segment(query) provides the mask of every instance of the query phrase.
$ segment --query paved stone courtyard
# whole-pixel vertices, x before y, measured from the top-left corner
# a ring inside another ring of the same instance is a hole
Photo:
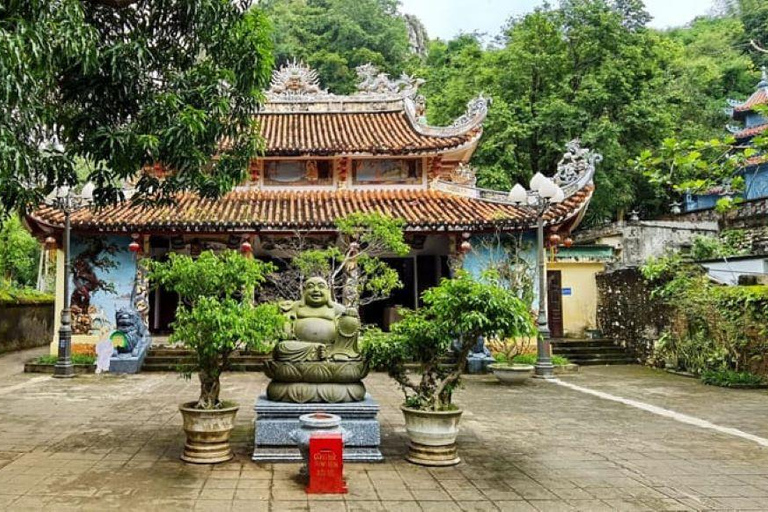
[[[751,440],[687,423],[548,382],[534,381],[523,387],[500,387],[491,376],[469,377],[456,399],[465,408],[460,439],[461,464],[451,469],[425,469],[404,462],[405,441],[398,389],[381,373],[367,378],[370,391],[381,403],[385,463],[346,465],[349,495],[307,498],[296,476],[298,464],[256,464],[250,461],[254,399],[267,385],[262,374],[228,374],[224,379],[224,396],[242,404],[233,441],[237,455],[233,462],[213,467],[186,465],[178,459],[184,441],[176,404],[195,397],[198,384],[169,373],[132,376],[87,376],[68,381],[21,373],[21,362],[38,354],[40,350],[0,356],[0,510],[238,510],[259,511],[306,510],[423,511],[678,510],[768,510],[768,447],[761,444],[768,435],[768,392],[714,389],[691,380],[639,367],[584,368],[581,374],[562,378],[569,383],[658,406],[760,437]]]

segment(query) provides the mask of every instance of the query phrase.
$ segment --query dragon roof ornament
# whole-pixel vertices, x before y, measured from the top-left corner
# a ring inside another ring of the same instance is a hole
[[[329,96],[330,94],[325,90],[321,89],[318,75],[316,71],[300,61],[294,60],[276,69],[273,73],[270,85],[267,94],[269,99],[277,98],[292,99],[303,96]]]
[[[402,73],[400,77],[396,79],[391,78],[388,74],[379,71],[377,67],[370,63],[356,67],[356,71],[358,78],[357,88],[358,90],[357,95],[371,95],[405,97],[415,97],[419,87],[425,83],[425,80]]]
[[[577,137],[566,144],[566,151],[557,165],[557,170],[553,179],[563,190],[566,197],[570,196],[588,184],[592,182],[595,171],[595,166],[603,160],[602,155],[587,148],[581,148],[580,141]]]

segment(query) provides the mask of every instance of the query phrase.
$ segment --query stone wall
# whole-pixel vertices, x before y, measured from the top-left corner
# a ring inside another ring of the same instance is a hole
[[[32,304],[8,304],[0,303],[0,353],[48,345],[53,337],[54,321],[54,305],[52,301],[48,303]]]
[[[664,308],[656,301],[651,298],[651,290],[637,269],[624,269],[596,275],[598,292],[597,323],[603,334],[626,348],[643,363],[647,363],[652,356],[654,345],[661,333],[667,321]]]

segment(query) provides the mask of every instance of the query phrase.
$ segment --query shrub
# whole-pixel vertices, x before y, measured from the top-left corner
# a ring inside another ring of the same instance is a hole
[[[651,260],[640,269],[644,275],[655,287],[652,295],[661,301],[670,312],[670,324],[656,345],[655,355],[672,366],[699,375],[709,370],[720,371],[724,370],[762,372],[766,371],[768,348],[768,286],[721,286],[712,282],[700,266],[684,260],[679,256],[670,256]]]
[[[149,277],[153,282],[161,284],[179,294],[181,298],[171,341],[181,343],[192,350],[194,354],[191,366],[184,366],[179,369],[186,378],[196,371],[200,381],[200,396],[194,407],[201,409],[219,408],[223,405],[219,398],[221,372],[228,367],[230,354],[240,348],[247,347],[259,351],[263,350],[280,337],[284,320],[277,306],[273,304],[264,304],[254,307],[252,301],[255,289],[265,282],[267,274],[274,270],[274,265],[243,256],[235,251],[228,251],[218,254],[206,250],[197,258],[172,253],[167,262],[148,262]]]
[[[708,370],[702,373],[701,378],[702,382],[708,385],[724,387],[756,387],[764,385],[766,382],[763,377],[749,372],[738,372],[731,370]]]
[[[96,355],[86,354],[72,354],[71,359],[72,363],[78,365],[90,365],[95,364],[96,359]],[[53,365],[58,362],[58,356],[52,355],[45,355],[37,358],[35,362],[39,364]]]
[[[533,353],[528,353],[524,354],[518,355],[513,358],[512,362],[516,364],[520,364],[535,365],[537,358],[537,354]],[[552,355],[551,358],[552,364],[556,366],[564,366],[570,364],[570,361],[565,357],[556,355]]]
[[[466,272],[459,272],[454,279],[443,279],[439,286],[425,291],[422,296],[424,307],[416,311],[402,310],[403,318],[393,326],[391,337],[377,336],[369,337],[367,353],[375,356],[378,362],[387,368],[390,375],[400,386],[405,396],[406,406],[422,410],[440,411],[452,409],[452,391],[459,385],[468,354],[479,336],[506,338],[535,335],[535,328],[526,304],[516,296],[514,292],[491,284],[475,280]],[[441,360],[451,352],[454,339],[461,340],[457,366],[449,368],[441,364]],[[419,379],[412,379],[405,367],[406,361],[415,361],[421,365],[421,375]]]

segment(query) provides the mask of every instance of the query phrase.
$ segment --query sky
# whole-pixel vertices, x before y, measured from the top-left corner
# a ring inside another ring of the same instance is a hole
[[[401,0],[403,12],[416,15],[424,23],[431,38],[449,39],[462,32],[484,32],[491,36],[496,35],[506,19],[511,16],[523,14],[544,3],[540,0]],[[651,25],[656,28],[665,28],[684,25],[697,16],[707,14],[712,8],[714,0],[645,0],[646,8],[653,17]]]

